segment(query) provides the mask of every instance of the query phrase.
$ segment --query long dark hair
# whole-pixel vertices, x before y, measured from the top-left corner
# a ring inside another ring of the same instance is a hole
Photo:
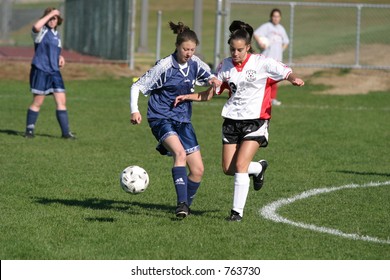
[[[246,45],[251,45],[252,38],[253,32],[253,28],[248,24],[244,22],[238,20],[234,20],[229,27],[230,34],[228,42],[229,46],[231,41],[231,40],[235,40],[239,39],[240,40],[244,40]],[[254,53],[254,51],[251,46],[248,52],[253,53]]]
[[[181,22],[178,22],[178,24],[176,24],[171,21],[169,23],[170,29],[174,31],[172,33],[177,34],[176,41],[176,46],[180,45],[184,42],[188,41],[192,41],[196,43],[197,47],[199,45],[199,41],[197,36],[195,32]]]

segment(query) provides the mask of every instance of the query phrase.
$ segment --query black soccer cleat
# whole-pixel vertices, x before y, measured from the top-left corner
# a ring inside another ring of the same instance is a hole
[[[231,214],[230,215],[226,220],[230,222],[241,222],[242,218],[238,212],[233,210],[231,210]]]
[[[76,136],[71,132],[70,132],[66,135],[62,135],[62,137],[60,138],[65,139],[72,140],[76,140]]]
[[[181,218],[182,219],[188,216],[190,212],[189,209],[188,205],[184,202],[179,202],[181,203],[178,203],[175,213],[177,218]]]
[[[24,135],[25,138],[31,139],[35,137],[34,132],[31,130],[26,130],[25,134]]]
[[[253,179],[254,189],[256,191],[260,190],[263,186],[264,182],[264,174],[268,166],[268,162],[265,160],[260,160],[259,162],[262,166],[262,170],[257,176],[253,175]]]

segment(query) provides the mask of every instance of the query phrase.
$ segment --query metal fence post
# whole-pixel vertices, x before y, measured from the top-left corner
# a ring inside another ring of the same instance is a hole
[[[357,5],[357,21],[356,26],[357,24],[356,31],[356,42],[355,61],[355,67],[360,67],[360,61],[359,63],[360,55],[360,37],[361,29],[360,31],[361,23],[361,13],[362,5]]]
[[[202,52],[202,39],[201,41],[202,35],[202,30],[203,14],[202,9],[203,11],[203,0],[194,0],[194,8],[193,25],[193,29],[194,31],[197,35],[200,41],[200,44],[197,46],[196,51],[197,54],[201,54]]]
[[[216,25],[215,40],[214,59],[214,66],[213,64],[214,71],[220,62],[220,56],[221,56],[220,52],[221,48],[220,46],[221,28],[221,24],[222,18],[221,20],[222,14],[222,0],[217,0],[216,2],[217,6],[216,17]]]
[[[288,63],[290,66],[293,60],[293,52],[294,34],[294,26],[295,8],[295,4],[294,2],[290,2],[290,37],[289,39],[290,41],[288,49],[289,49],[288,59]]]
[[[162,19],[162,12],[160,9],[157,13],[157,30],[156,47],[156,60],[157,62],[160,58],[161,46],[161,39]]]
[[[224,41],[223,39],[224,45],[224,57],[226,57],[230,56],[230,54],[229,47],[227,43],[230,35],[230,33],[228,29],[230,25],[231,21],[230,12],[231,14],[231,2],[230,0],[226,0],[225,2],[224,17]]]
[[[12,1],[10,0],[2,0],[0,4],[0,13],[1,17],[0,28],[1,26],[0,32],[1,30],[0,37],[0,41],[8,42],[10,38],[9,39],[10,27],[10,23],[12,15]]]
[[[128,14],[129,12],[128,32],[128,39],[129,43],[128,48],[128,58],[129,68],[130,70],[134,70],[134,48],[135,42],[134,44],[135,26],[135,21],[136,15],[135,17],[136,9],[136,0],[130,0]]]
[[[140,32],[139,37],[140,35],[140,40],[138,50],[138,52],[147,52],[148,50],[148,11],[149,9],[148,0],[142,0],[141,13],[141,19]]]

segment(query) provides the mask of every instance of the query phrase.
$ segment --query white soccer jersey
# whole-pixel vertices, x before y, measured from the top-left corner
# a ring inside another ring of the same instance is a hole
[[[236,120],[259,119],[271,119],[271,86],[272,84],[287,78],[292,71],[288,66],[271,58],[268,58],[260,54],[248,54],[246,60],[240,65],[235,65],[230,57],[223,60],[218,69],[218,78],[223,84],[216,94],[221,94],[224,88],[228,88],[230,92],[230,97],[223,107],[222,113],[222,117]]]
[[[274,58],[275,60],[282,61],[283,57],[283,45],[289,44],[289,39],[284,27],[280,24],[275,25],[271,22],[267,22],[254,31],[254,35],[261,36],[268,38],[270,42],[270,46],[264,50],[263,50],[262,54],[268,57]]]

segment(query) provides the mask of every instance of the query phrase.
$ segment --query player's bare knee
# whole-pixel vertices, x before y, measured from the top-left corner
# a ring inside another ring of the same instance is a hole
[[[200,180],[203,176],[204,172],[204,168],[203,166],[199,166],[195,168],[191,168],[191,174],[195,177],[199,178],[198,182],[199,180],[200,182]]]
[[[229,176],[233,176],[235,172],[228,167],[222,166],[223,172],[224,174]]]
[[[36,102],[32,103],[30,107],[28,108],[34,111],[40,111],[40,109],[42,105],[42,103],[34,103]]]
[[[172,154],[174,158],[175,163],[178,164],[182,165],[186,165],[186,152],[184,150],[181,150],[177,151],[172,151]]]
[[[241,163],[237,162],[235,168],[235,172],[238,173],[246,173],[248,169],[248,164],[244,163]]]

